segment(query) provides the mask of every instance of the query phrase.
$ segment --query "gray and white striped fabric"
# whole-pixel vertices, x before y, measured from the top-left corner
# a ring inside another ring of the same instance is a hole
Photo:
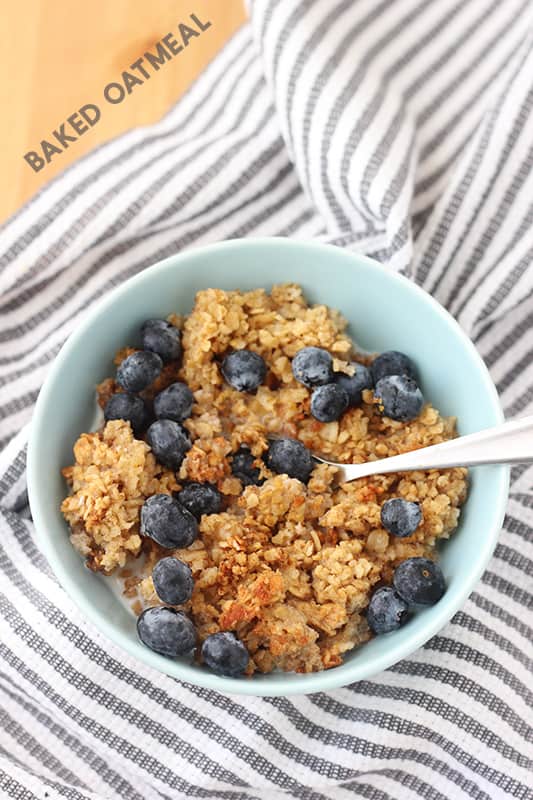
[[[183,99],[157,125],[132,131],[95,151],[55,180],[9,221],[0,233],[0,444],[0,792],[12,798],[208,798],[232,800],[263,798],[414,800],[531,798],[531,698],[533,469],[515,468],[505,527],[490,566],[465,605],[445,629],[411,657],[372,679],[333,692],[289,699],[232,698],[173,681],[132,660],[85,621],[56,582],[36,544],[25,491],[25,445],[33,404],[53,357],[85,312],[112,287],[165,255],[222,238],[252,235],[312,237],[367,253],[410,276],[446,306],[474,340],[490,368],[508,417],[533,412],[533,9],[530,0],[254,0],[249,19]]]

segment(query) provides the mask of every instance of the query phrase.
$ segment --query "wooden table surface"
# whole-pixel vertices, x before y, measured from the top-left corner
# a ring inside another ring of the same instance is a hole
[[[184,91],[245,19],[243,0],[95,0],[88,3],[72,0],[21,0],[3,3],[0,90],[2,117],[0,136],[2,191],[0,198],[0,221],[4,220],[56,174],[97,145],[131,128],[156,121]],[[110,82],[120,80],[122,72],[147,51],[155,52],[155,45],[170,32],[179,41],[179,23],[191,23],[191,13],[207,28],[190,40],[186,47],[140,85],[135,85],[121,104],[113,105],[102,100],[104,87]],[[76,140],[52,155],[50,162],[36,173],[24,159],[24,154],[31,150],[42,153],[40,142],[44,139],[54,141],[52,133],[85,103],[96,103],[101,110],[100,120]]]

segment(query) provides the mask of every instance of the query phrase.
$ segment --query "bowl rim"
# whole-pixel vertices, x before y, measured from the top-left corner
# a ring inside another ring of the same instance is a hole
[[[283,237],[249,237],[221,241],[174,254],[144,269],[116,287],[90,310],[64,343],[50,368],[37,399],[30,427],[27,457],[27,476],[29,501],[36,532],[43,552],[62,587],[79,609],[99,631],[132,656],[158,671],[188,683],[227,694],[262,696],[285,696],[332,690],[372,677],[413,653],[438,632],[463,605],[484,571],[495,547],[505,514],[509,487],[510,467],[498,464],[498,487],[495,505],[498,510],[490,534],[480,541],[480,555],[475,569],[461,591],[456,592],[453,604],[435,605],[430,620],[406,642],[398,641],[382,654],[373,654],[372,665],[368,671],[363,664],[345,663],[332,669],[306,674],[288,682],[284,673],[271,673],[268,682],[246,678],[237,679],[219,676],[192,665],[158,655],[131,638],[98,612],[66,568],[47,531],[48,526],[45,494],[40,489],[38,464],[40,452],[45,445],[46,420],[45,415],[49,397],[66,361],[95,321],[134,287],[143,283],[160,271],[177,268],[183,262],[203,258],[207,255],[231,249],[281,247],[318,250],[331,255],[351,257],[385,274],[389,280],[407,285],[458,333],[465,348],[477,364],[491,410],[497,421],[503,421],[504,417],[497,392],[484,362],[473,343],[446,309],[417,284],[383,264],[367,256],[326,243],[291,239]]]

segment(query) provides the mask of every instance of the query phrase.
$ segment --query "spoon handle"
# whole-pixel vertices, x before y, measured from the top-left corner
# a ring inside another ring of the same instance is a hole
[[[344,471],[342,479],[348,481],[374,474],[462,466],[466,467],[488,464],[533,463],[533,415],[523,418],[506,422],[500,425],[438,444],[405,453],[400,455],[362,464],[342,465]]]

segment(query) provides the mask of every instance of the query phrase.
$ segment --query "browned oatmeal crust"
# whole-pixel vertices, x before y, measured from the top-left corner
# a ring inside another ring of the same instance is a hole
[[[299,349],[310,344],[326,348],[335,356],[335,369],[350,372],[349,359],[369,363],[370,357],[354,353],[341,315],[323,306],[308,306],[298,285],[275,286],[270,295],[261,289],[243,293],[209,289],[198,293],[193,311],[185,320],[170,318],[183,329],[183,366],[168,365],[157,383],[144,396],[148,399],[174,380],[184,380],[194,392],[193,416],[185,423],[195,441],[177,476],[157,464],[145,442],[134,439],[128,422],[113,421],[97,434],[82,434],[75,446],[75,465],[63,471],[73,490],[61,507],[71,527],[73,543],[87,558],[90,568],[108,573],[126,565],[124,588],[139,613],[144,606],[158,603],[150,576],[153,563],[168,553],[139,535],[139,508],[150,493],[176,491],[185,479],[215,482],[225,499],[224,512],[202,517],[199,538],[191,547],[174,553],[190,565],[196,582],[192,598],[185,607],[192,615],[201,639],[221,629],[236,631],[251,654],[249,671],[280,669],[307,672],[339,665],[344,653],[370,637],[364,614],[373,586],[390,580],[397,562],[416,555],[434,556],[435,542],[453,532],[466,494],[466,470],[456,469],[376,476],[338,486],[333,467],[317,465],[307,486],[284,475],[274,475],[258,460],[265,484],[244,488],[231,472],[229,455],[244,442],[258,459],[267,450],[269,434],[297,437],[311,449],[337,461],[369,461],[436,443],[455,436],[455,419],[442,417],[429,403],[416,420],[405,424],[381,417],[368,390],[361,406],[347,411],[339,422],[323,424],[309,416],[309,392],[292,377],[291,360]],[[270,369],[267,379],[254,395],[238,393],[222,382],[218,361],[228,349],[245,347],[262,354]],[[424,520],[411,538],[392,538],[380,525],[380,507],[386,499],[398,496],[421,503]],[[117,387],[110,378],[97,387],[101,406]],[[133,350],[125,347],[117,356],[118,362]]]
[[[86,558],[88,566],[93,570],[108,573],[125,564],[128,555],[136,555],[140,552],[142,541],[139,531],[140,508],[147,497],[157,492],[169,494],[178,487],[175,475],[158,464],[145,442],[134,439],[129,424],[122,421],[109,421],[101,432],[81,435],[74,447],[75,465],[64,469],[63,473],[73,492],[62,502],[61,509],[72,529],[71,542]]]

